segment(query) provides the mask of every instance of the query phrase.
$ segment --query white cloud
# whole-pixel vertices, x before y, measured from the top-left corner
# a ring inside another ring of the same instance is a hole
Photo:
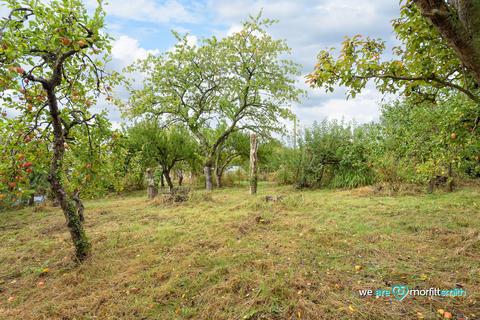
[[[373,91],[366,91],[361,94],[355,99],[346,100],[337,98],[328,100],[322,105],[306,108],[294,108],[294,111],[299,117],[304,124],[309,125],[315,121],[320,121],[324,119],[352,121],[354,120],[358,123],[367,123],[378,119],[379,113],[379,96]]]
[[[125,35],[122,35],[115,40],[112,47],[112,58],[114,59],[114,63],[123,67],[124,67],[134,62],[139,59],[144,59],[150,54],[154,54],[154,55],[159,53],[159,49],[151,50],[147,50],[141,47],[138,40]]]
[[[325,90],[317,88],[311,88],[305,84],[304,76],[297,78],[297,86],[307,92],[307,97],[305,97],[301,103],[292,106],[292,110],[297,116],[300,121],[301,125],[308,126],[315,121],[319,122],[325,119],[331,120],[335,119],[337,120],[354,121],[360,124],[378,120],[380,113],[380,109],[379,104],[383,101],[384,97],[378,93],[372,84],[367,85],[366,89],[354,99],[346,99],[344,88],[336,87],[333,93],[325,92]]]
[[[108,14],[116,17],[130,20],[154,22],[155,23],[184,22],[191,22],[195,21],[193,16],[182,4],[175,0],[169,0],[160,2],[153,0],[137,0],[133,1],[123,0],[109,0],[105,8]],[[91,7],[96,7],[98,1],[94,0],[88,0],[87,4]]]
[[[125,35],[121,35],[113,42],[111,51],[112,55],[112,61],[109,63],[108,68],[119,72],[123,71],[122,69],[140,59],[144,59],[150,54],[156,55],[160,53],[159,49],[149,50],[142,47],[137,39]],[[98,112],[101,110],[107,110],[109,114],[109,118],[115,128],[119,127],[121,120],[121,115],[117,107],[113,106],[109,101],[105,100],[105,97],[101,97],[94,108],[94,111]],[[145,75],[139,72],[135,72],[127,75],[134,81],[134,86],[139,86],[144,78]],[[115,96],[125,100],[128,99],[128,93],[125,87],[119,86],[114,89]]]

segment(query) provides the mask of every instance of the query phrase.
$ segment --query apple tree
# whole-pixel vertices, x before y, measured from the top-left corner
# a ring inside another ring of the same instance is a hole
[[[174,49],[158,56],[151,56],[131,67],[129,71],[140,71],[146,74],[143,89],[131,90],[131,97],[124,109],[126,115],[133,118],[155,116],[168,123],[180,122],[186,126],[197,140],[202,151],[206,188],[210,191],[213,187],[212,171],[217,153],[220,147],[232,133],[242,130],[248,130],[267,135],[274,131],[281,131],[283,127],[279,120],[291,118],[290,103],[297,101],[302,91],[295,87],[295,76],[299,76],[299,66],[287,59],[281,59],[291,51],[284,40],[275,40],[268,34],[267,28],[274,22],[257,16],[244,23],[242,30],[220,40],[215,37],[203,40],[199,46],[189,44],[186,37],[182,38],[177,35],[179,41]],[[209,136],[209,129],[222,122],[226,123],[223,131],[216,131],[215,137]]]
[[[139,154],[141,163],[144,165],[145,169],[150,168],[150,169],[160,167],[162,176],[164,177],[171,192],[174,187],[171,174],[173,169],[182,163],[187,163],[196,157],[197,145],[195,141],[191,136],[189,131],[180,125],[176,125],[164,128],[155,121],[147,120],[137,123],[128,129],[127,134],[131,152]]]
[[[110,48],[110,37],[103,32],[105,14],[100,1],[96,10],[90,16],[81,0],[53,0],[48,2],[23,0],[3,0],[2,2],[10,11],[9,15],[0,21],[0,83],[2,108],[10,109],[20,115],[20,121],[27,123],[29,130],[23,133],[25,137],[41,128],[45,133],[44,138],[51,146],[48,180],[51,190],[63,211],[75,248],[76,259],[81,262],[89,255],[91,246],[84,230],[82,218],[79,212],[82,207],[80,199],[68,190],[67,171],[64,164],[65,153],[68,151],[72,133],[76,128],[94,125],[95,115],[91,113],[90,108],[100,93],[108,94],[112,79],[104,70]]]
[[[416,97],[420,103],[424,101],[434,101],[445,97],[445,92],[453,91],[464,95],[476,104],[480,104],[480,96],[478,92],[478,84],[473,73],[466,69],[456,53],[442,37],[438,31],[420,12],[417,6],[408,1],[401,7],[400,18],[393,20],[392,24],[397,37],[403,44],[393,48],[393,59],[384,59],[386,45],[384,41],[356,35],[345,39],[338,57],[334,57],[332,50],[324,50],[319,53],[317,63],[312,73],[307,76],[307,82],[313,87],[320,87],[332,92],[336,84],[346,87],[348,96],[354,97],[363,90],[370,80],[374,82],[378,90],[383,93],[401,93],[407,96]]]

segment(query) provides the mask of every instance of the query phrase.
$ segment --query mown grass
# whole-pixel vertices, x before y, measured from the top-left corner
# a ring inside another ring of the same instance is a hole
[[[263,185],[257,197],[250,197],[246,188],[227,189],[214,192],[211,196],[196,191],[189,202],[169,206],[159,201],[147,201],[141,193],[86,202],[86,228],[93,245],[93,256],[79,267],[71,261],[72,249],[62,214],[58,209],[46,207],[41,210],[24,209],[0,214],[0,319],[417,319],[438,319],[437,309],[447,310],[458,318],[463,315],[469,319],[480,318],[480,188],[471,187],[447,194],[388,197],[375,195],[365,189],[349,191],[294,191],[290,188]],[[361,298],[357,290],[385,288],[398,283],[421,288],[452,288],[462,286],[467,292],[467,298],[446,298],[408,297],[402,301],[384,298]],[[266,194],[285,195],[282,201],[273,203],[263,201]]]

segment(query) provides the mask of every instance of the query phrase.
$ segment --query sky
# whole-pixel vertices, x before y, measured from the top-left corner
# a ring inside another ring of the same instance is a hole
[[[215,35],[221,37],[238,30],[241,22],[247,19],[250,14],[255,15],[262,10],[264,17],[279,20],[269,31],[275,39],[285,39],[292,50],[290,59],[302,65],[302,76],[297,79],[298,86],[308,91],[307,96],[300,102],[291,106],[303,126],[325,119],[336,119],[355,120],[358,124],[378,120],[379,107],[382,97],[371,85],[361,94],[354,99],[347,100],[341,87],[333,93],[326,93],[320,89],[309,89],[304,82],[304,76],[312,71],[319,50],[340,46],[345,36],[352,36],[358,34],[382,39],[392,46],[396,42],[390,21],[399,15],[399,0],[271,0],[206,0],[198,1],[176,0],[108,0],[108,4],[105,8],[107,13],[107,32],[115,38],[112,50],[112,61],[110,67],[119,71],[137,59],[146,57],[150,53],[160,53],[172,47],[176,43],[171,30],[189,34],[190,43],[197,43],[199,39]],[[117,125],[121,120],[119,110],[101,100],[95,109],[107,109],[111,120]],[[97,0],[83,0],[90,9],[96,8]]]

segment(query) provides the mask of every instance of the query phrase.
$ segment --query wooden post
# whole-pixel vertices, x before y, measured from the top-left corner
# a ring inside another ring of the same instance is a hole
[[[297,146],[297,118],[298,117],[294,116],[294,121],[293,138],[293,149],[296,150]]]
[[[257,151],[258,147],[257,138],[255,133],[252,133],[250,137],[250,194],[253,195],[257,193],[257,184],[258,180],[257,167]]]
[[[147,194],[149,199],[152,199],[156,197],[158,193],[158,189],[155,183],[154,174],[154,170],[151,169],[153,168],[148,168],[146,172],[147,174],[147,178],[146,176],[147,182]]]
[[[184,178],[183,171],[182,169],[178,169],[177,171],[178,179],[178,184],[181,188],[183,181]]]

